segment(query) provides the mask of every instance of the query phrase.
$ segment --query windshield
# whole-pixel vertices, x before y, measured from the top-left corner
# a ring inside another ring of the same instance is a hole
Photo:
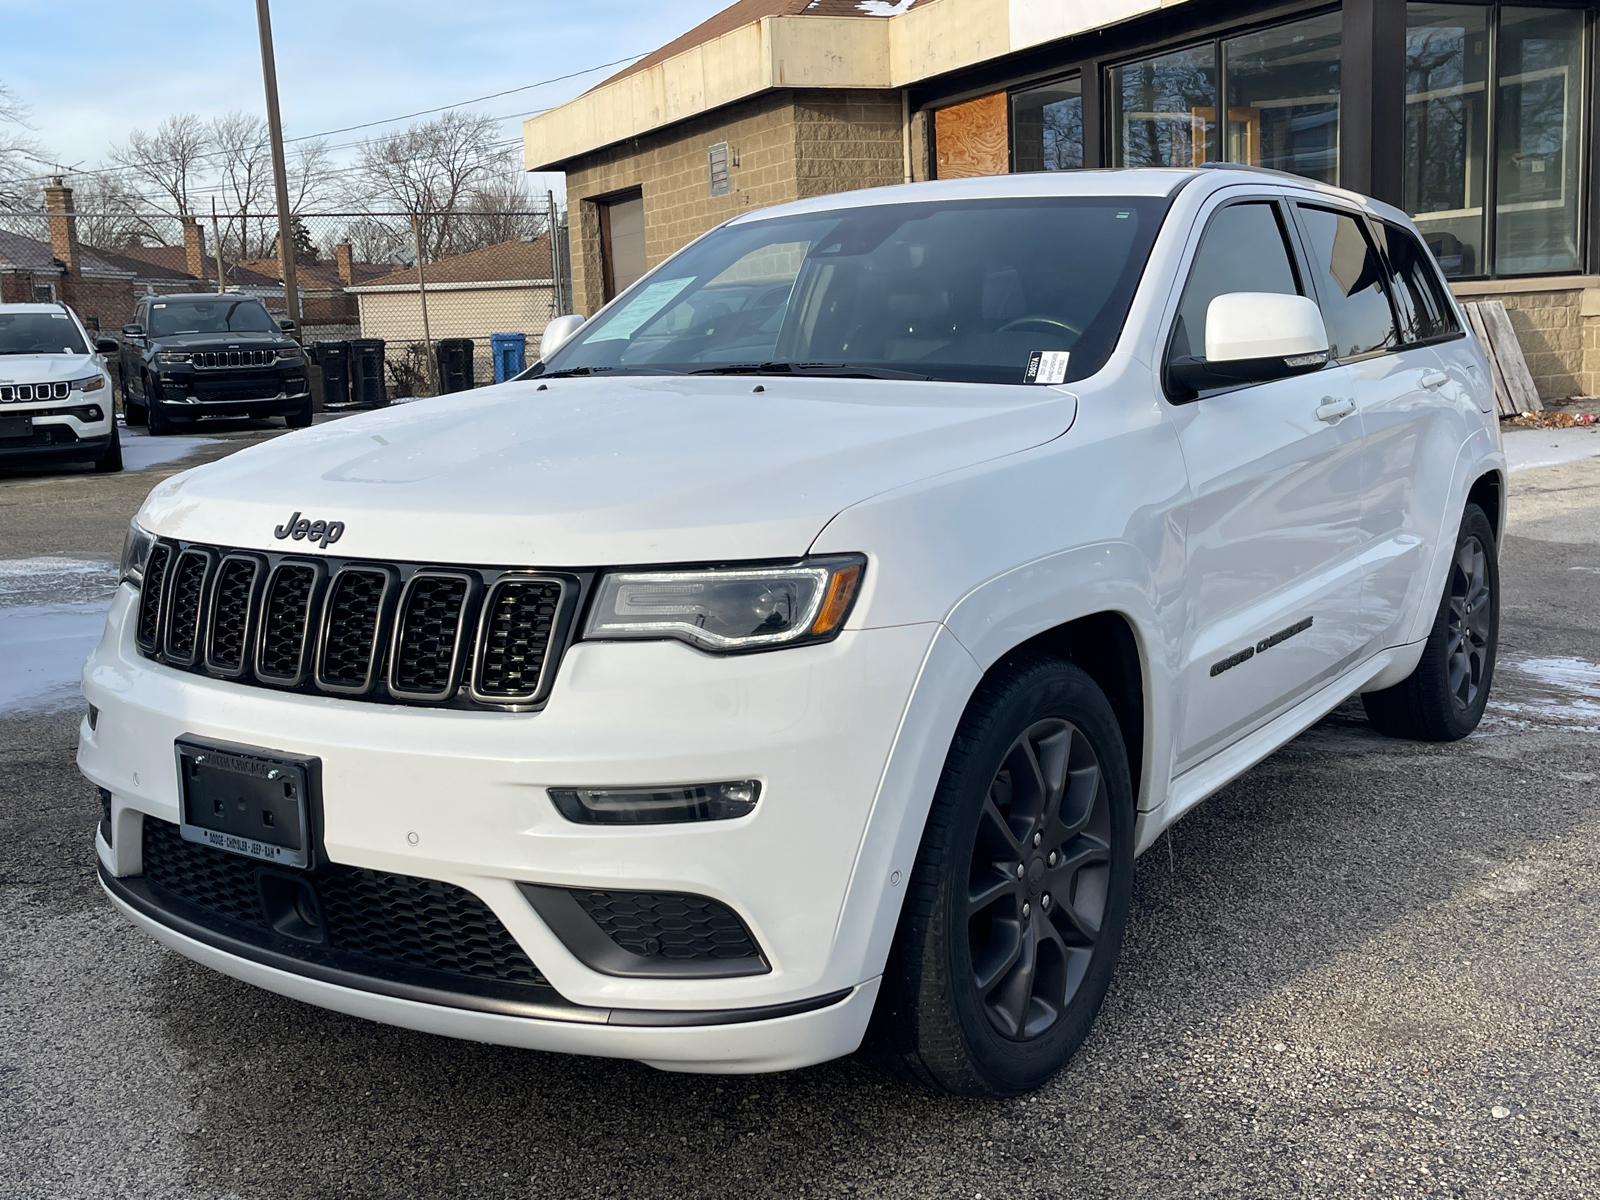
[[[1084,378],[1101,368],[1115,344],[1168,201],[1164,198],[1072,197],[906,203],[783,217],[719,229],[652,273],[544,364],[540,375],[568,372],[853,374],[995,383],[1056,382]]]
[[[0,312],[0,354],[11,355],[59,354],[84,355],[90,352],[75,323],[65,312],[51,313],[29,312]]]
[[[216,300],[193,300],[154,302],[151,306],[150,332],[154,335],[209,333],[278,332],[278,327],[258,300],[220,297]]]

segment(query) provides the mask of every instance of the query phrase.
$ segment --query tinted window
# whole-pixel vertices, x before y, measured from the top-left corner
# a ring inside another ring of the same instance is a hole
[[[0,312],[0,355],[62,354],[87,355],[88,349],[74,322],[64,313]]]
[[[1217,296],[1233,292],[1261,292],[1302,295],[1276,206],[1268,202],[1235,204],[1218,211],[1209,222],[1192,265],[1179,310],[1170,353],[1175,357],[1204,356],[1206,317],[1210,302]]]
[[[217,300],[156,301],[151,304],[149,332],[157,336],[197,333],[278,332],[277,327],[258,300],[219,296]]]
[[[873,205],[842,211],[799,214],[725,226],[660,267],[552,358],[544,373],[567,370],[667,373],[800,368],[880,368],[948,380],[1021,384],[1035,353],[1067,351],[1066,379],[1080,379],[1097,371],[1112,351],[1168,201],[1164,198],[1077,197],[980,200]]]
[[[1311,265],[1333,358],[1347,358],[1398,343],[1379,256],[1369,239],[1363,222],[1348,214],[1301,205],[1300,212],[1310,239]]]
[[[1456,327],[1452,311],[1430,253],[1409,231],[1385,222],[1379,226],[1394,279],[1394,297],[1400,319],[1402,336],[1407,341],[1425,340],[1454,332]]]

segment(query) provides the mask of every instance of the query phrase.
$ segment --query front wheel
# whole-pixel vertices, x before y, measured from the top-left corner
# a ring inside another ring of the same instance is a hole
[[[96,473],[113,473],[122,471],[124,467],[118,426],[114,413],[111,420],[111,435],[110,442],[106,450],[93,464]]]
[[[285,416],[286,427],[290,429],[308,428],[313,422],[313,405],[311,400],[307,399],[300,410]]]
[[[979,1097],[1014,1096],[1045,1083],[1083,1042],[1099,1010],[1120,952],[1133,875],[1134,801],[1123,739],[1108,701],[1086,672],[1045,654],[1019,653],[976,694],[954,739],[929,817],[868,1038],[867,1056],[901,1076],[954,1094]]]
[[[148,432],[151,437],[169,435],[173,430],[173,423],[163,409],[161,403],[152,396],[154,385],[147,380],[146,387],[146,411]]]
[[[1421,659],[1412,675],[1397,685],[1361,696],[1370,723],[1387,736],[1426,741],[1455,741],[1472,734],[1482,718],[1492,685],[1498,640],[1499,578],[1494,529],[1480,506],[1469,503],[1465,508],[1443,595]]]

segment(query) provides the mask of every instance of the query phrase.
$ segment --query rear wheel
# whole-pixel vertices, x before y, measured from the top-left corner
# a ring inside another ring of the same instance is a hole
[[[97,473],[109,473],[120,472],[123,468],[123,462],[118,425],[114,413],[111,420],[111,439],[107,449],[100,458],[94,460],[94,468]]]
[[[1427,741],[1455,741],[1470,735],[1481,720],[1492,685],[1498,639],[1499,577],[1494,531],[1485,513],[1476,504],[1467,504],[1436,619],[1415,672],[1399,684],[1361,697],[1372,726],[1388,736]]]
[[[1086,1037],[1105,995],[1120,949],[1132,881],[1134,801],[1121,733],[1105,696],[1083,671],[1056,658],[1020,653],[975,696],[954,740],[928,821],[869,1035],[867,1056],[903,1077],[963,1096],[1013,1096],[1041,1085],[1061,1067]]]

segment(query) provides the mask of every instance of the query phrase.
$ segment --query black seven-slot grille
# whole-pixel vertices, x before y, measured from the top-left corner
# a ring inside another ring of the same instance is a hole
[[[337,965],[363,973],[430,972],[487,983],[546,987],[546,979],[487,905],[470,891],[439,881],[323,862],[310,871],[292,875],[296,887],[310,888],[315,902],[300,906],[318,921],[299,923],[299,936],[282,936],[271,883],[288,877],[251,859],[184,840],[175,825],[146,815],[143,821],[143,870],[145,882],[166,899],[178,901],[199,922],[246,941],[306,959],[335,959]]]
[[[511,568],[465,568],[366,561],[237,550],[162,540],[152,548],[135,623],[136,641],[142,654],[173,667],[254,685],[394,703],[502,708],[536,708],[547,696],[590,575]]]

